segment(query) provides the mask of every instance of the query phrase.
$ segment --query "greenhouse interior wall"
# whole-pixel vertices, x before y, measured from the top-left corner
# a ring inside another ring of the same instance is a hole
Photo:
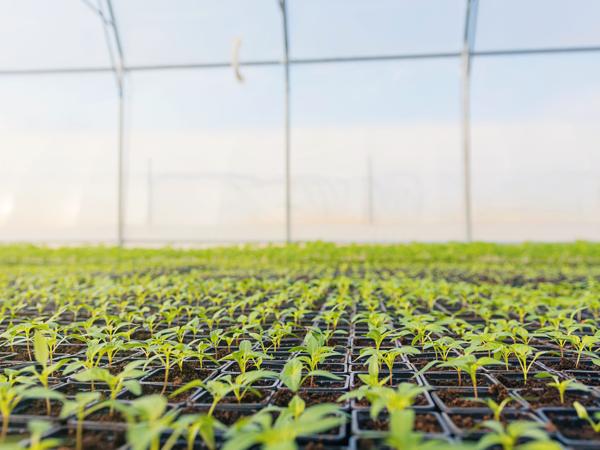
[[[490,240],[495,241],[600,239],[600,52],[599,1],[518,0],[442,1],[289,0],[282,5],[276,0],[202,1],[203,9],[195,1],[115,0],[111,2],[22,0],[2,2],[0,52],[0,233],[2,241],[115,243],[121,236],[125,244],[296,241],[314,240],[391,242],[404,241]],[[545,22],[536,22],[543,4]]]

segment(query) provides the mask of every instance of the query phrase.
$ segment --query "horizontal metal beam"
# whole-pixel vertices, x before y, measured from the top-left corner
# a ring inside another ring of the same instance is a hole
[[[444,53],[430,53],[408,54],[357,56],[331,57],[317,58],[290,58],[289,65],[335,64],[340,63],[374,62],[460,58],[463,52],[446,52]],[[493,57],[579,53],[600,52],[600,46],[582,46],[578,47],[560,47],[517,49],[503,49],[471,52],[471,57]],[[0,75],[41,75],[95,73],[110,73],[115,70],[111,67],[76,67],[54,68],[20,69],[0,69]],[[231,68],[231,61],[225,62],[177,64],[133,65],[123,67],[124,72],[138,72],[172,70]],[[278,66],[285,65],[284,61],[276,60],[257,60],[253,61],[240,61],[239,65],[245,67]]]

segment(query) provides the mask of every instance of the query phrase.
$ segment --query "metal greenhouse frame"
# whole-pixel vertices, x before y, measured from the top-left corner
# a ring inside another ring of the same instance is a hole
[[[449,59],[460,61],[462,94],[461,102],[462,116],[461,132],[462,138],[463,180],[463,197],[464,237],[466,241],[472,241],[471,172],[471,120],[470,116],[471,70],[474,60],[478,58],[495,57],[512,57],[528,55],[595,52],[600,52],[600,46],[553,47],[517,49],[504,49],[488,51],[474,51],[474,44],[476,39],[478,0],[466,0],[466,13],[462,43],[462,50],[458,52],[384,54],[364,56],[350,56],[311,58],[289,58],[288,0],[272,0],[278,3],[281,16],[281,36],[284,51],[279,60],[256,60],[235,62],[241,66],[283,66],[284,86],[284,142],[282,146],[284,154],[285,196],[285,240],[289,243],[293,240],[291,166],[290,159],[292,150],[290,136],[292,125],[290,113],[290,94],[293,87],[290,78],[290,66],[299,65],[362,63],[383,61]],[[117,244],[122,245],[126,242],[124,228],[125,205],[124,137],[126,132],[124,119],[127,84],[127,73],[140,72],[191,69],[203,70],[232,67],[233,63],[229,61],[206,63],[135,65],[127,64],[127,58],[122,43],[120,26],[113,7],[113,0],[100,0],[96,3],[91,0],[81,0],[96,14],[103,25],[111,66],[103,67],[52,67],[37,69],[28,69],[0,70],[0,75],[23,75],[29,76],[54,74],[103,73],[114,73],[118,102],[118,116],[117,221]]]

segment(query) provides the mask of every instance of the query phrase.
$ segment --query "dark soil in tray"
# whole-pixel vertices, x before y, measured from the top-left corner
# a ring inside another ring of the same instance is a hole
[[[430,405],[430,402],[428,401],[426,396],[422,394],[419,394],[414,400],[413,406],[425,406]],[[357,407],[366,408],[370,407],[370,402],[365,398],[364,398],[360,400],[355,400],[355,404]]]
[[[502,374],[498,374],[494,374],[495,378],[507,388],[515,389],[519,389],[524,388],[523,382],[523,378],[522,374],[515,373],[518,376],[509,376]],[[527,386],[529,388],[545,388],[550,380],[546,379],[537,379],[533,377],[531,373],[528,375]]]
[[[91,383],[67,383],[63,385],[56,388],[56,390],[68,396],[72,397],[79,393],[92,391],[92,386]],[[93,391],[101,393],[102,398],[108,398],[110,395],[110,390],[106,389],[99,388],[99,386],[107,386],[103,383],[95,383],[95,388]]]
[[[260,403],[264,401],[270,396],[271,392],[267,391],[261,390],[262,391],[248,392],[242,399],[239,403],[236,397],[232,395],[228,395],[219,401],[218,405],[245,404],[253,404]],[[196,403],[209,404],[213,402],[213,397],[207,393],[203,393],[196,401]]]
[[[493,415],[491,414],[449,414],[448,416],[455,425],[464,432],[485,432],[486,429],[478,426],[484,421],[493,420]],[[531,421],[531,418],[528,414],[517,412],[518,413],[506,414],[501,415],[500,420],[505,425],[516,420],[527,420]]]
[[[177,389],[172,386],[168,386],[164,393],[162,393],[163,386],[160,384],[146,384],[142,383],[142,392],[141,396],[149,395],[154,394],[161,394],[167,397],[169,402],[174,403],[178,403],[186,401],[193,395],[196,393],[196,389],[191,389],[178,395],[174,397],[168,396]],[[119,400],[133,400],[139,397],[132,393],[128,391],[123,391],[118,397]]]
[[[117,409],[111,415],[108,409],[103,409],[93,413],[87,416],[85,420],[87,422],[115,423],[124,423],[125,419]]]
[[[538,361],[543,364],[547,367],[557,371],[572,370],[587,370],[596,372],[600,372],[600,366],[594,364],[588,360],[581,360],[578,366],[576,366],[576,358],[572,359],[562,358],[564,359],[540,360]]]
[[[365,360],[363,359],[358,362],[352,362],[352,371],[359,372],[368,373],[368,364],[362,362]],[[406,363],[398,361],[397,360],[393,366],[393,370],[403,370],[401,371],[411,370],[410,366]],[[381,376],[388,376],[389,372],[387,366],[381,368],[380,373]]]
[[[584,420],[574,417],[562,416],[558,414],[548,413],[548,416],[559,432],[569,439],[576,440],[584,440],[600,442],[600,433],[595,432],[591,426]]]
[[[337,401],[344,393],[340,391],[328,391],[324,390],[318,391],[311,391],[301,390],[298,394],[305,402],[307,407],[310,406],[322,403],[337,403]],[[295,394],[291,391],[287,389],[281,389],[276,392],[271,400],[271,403],[277,406],[286,407]]]
[[[42,399],[36,399],[28,401],[21,406],[19,406],[17,410],[15,410],[14,414],[23,415],[48,416],[47,411],[46,400]],[[59,415],[63,405],[59,402],[51,399],[50,404],[50,416],[56,417]]]
[[[126,361],[113,362],[112,364],[108,365],[108,363],[102,366],[102,368],[104,368],[108,370],[112,375],[116,375],[122,372],[125,366],[133,361],[129,360],[128,360]],[[148,368],[144,369],[142,364],[141,366],[137,368],[140,370],[144,370],[149,373],[154,368]]]
[[[250,409],[245,410],[231,409],[219,409],[218,407],[213,411],[213,416],[222,423],[228,426],[232,425],[241,418],[250,416],[256,412],[256,410]],[[199,408],[192,405],[189,405],[181,410],[181,414],[198,414],[202,413],[206,414],[208,410],[208,407],[203,407]]]
[[[425,381],[430,385],[434,387],[443,387],[447,386],[454,387],[463,387],[468,388],[472,387],[471,380],[469,376],[467,375],[462,377],[460,385],[459,383],[458,376],[454,374],[450,376],[438,377],[433,374],[427,375],[427,373],[424,377]],[[485,387],[490,386],[495,383],[489,378],[482,374],[477,374],[477,387]]]
[[[438,396],[448,408],[486,408],[485,404],[474,399],[473,391],[470,389],[446,389],[435,391]],[[498,385],[493,385],[483,392],[479,391],[479,399],[491,398],[498,403],[500,402],[509,396],[508,390],[502,386]],[[515,408],[520,408],[521,406],[516,402],[511,402],[508,407]]]
[[[518,391],[520,396],[526,400],[534,409],[544,407],[548,407],[552,406],[557,407],[570,407],[575,400],[585,406],[595,406],[600,405],[599,399],[585,392],[579,391],[567,391],[565,394],[565,403],[561,404],[558,389],[552,388],[534,389],[529,387]]]
[[[417,370],[421,370],[423,368],[429,363],[433,360],[427,359],[409,359],[409,361]],[[443,372],[448,370],[448,368],[444,367],[445,368],[435,367],[435,366],[428,369],[428,372]]]
[[[344,387],[346,383],[346,379],[340,380],[332,380],[323,378],[315,377],[312,381],[309,377],[302,385],[303,388],[334,388],[338,389]]]
[[[180,370],[178,366],[173,367],[169,370],[168,379],[169,384],[180,385],[198,379],[205,379],[214,373],[214,370],[204,369],[199,369],[183,365],[183,371]],[[164,382],[164,370],[160,370],[144,379],[145,382]]]
[[[415,416],[415,421],[414,430],[425,433],[444,433],[437,417],[431,414],[417,414]],[[389,427],[389,418],[384,416],[373,420],[368,414],[364,417],[359,417],[359,425],[361,430],[365,430],[388,431]]]
[[[354,338],[352,341],[352,345],[355,347],[374,347],[374,340],[367,338]],[[389,339],[385,339],[382,343],[380,347],[381,349],[392,348],[396,347],[395,343]]]
[[[82,447],[87,450],[114,450],[119,448],[126,443],[124,432],[104,430],[84,430],[82,442]],[[68,428],[66,432],[67,436],[63,437],[61,433],[58,437],[64,441],[55,450],[71,450],[76,448],[76,428]]]
[[[86,345],[68,344],[61,344],[56,348],[55,353],[57,353],[71,355],[73,355],[81,352],[86,349]]]
[[[32,362],[33,356],[33,347],[32,345],[30,349],[31,355],[31,359],[28,353],[26,348],[21,346],[16,346],[12,349],[11,349],[7,347],[7,350],[16,353],[9,358],[12,360],[17,361]]]
[[[566,374],[573,377],[579,382],[588,386],[596,387],[600,386],[600,374],[596,373],[587,373],[583,371],[576,371]]]

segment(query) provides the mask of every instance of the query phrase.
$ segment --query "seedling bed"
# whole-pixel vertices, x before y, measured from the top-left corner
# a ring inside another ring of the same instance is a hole
[[[0,248],[0,413],[2,417],[1,442],[20,448],[159,450],[272,448],[273,439],[299,449],[418,448],[426,442],[430,449],[472,448],[513,450],[536,440],[543,449],[600,449],[600,245],[583,243],[568,245],[470,245],[338,246],[322,243],[281,247],[222,248],[198,251],[91,248],[49,249],[17,246]]]

